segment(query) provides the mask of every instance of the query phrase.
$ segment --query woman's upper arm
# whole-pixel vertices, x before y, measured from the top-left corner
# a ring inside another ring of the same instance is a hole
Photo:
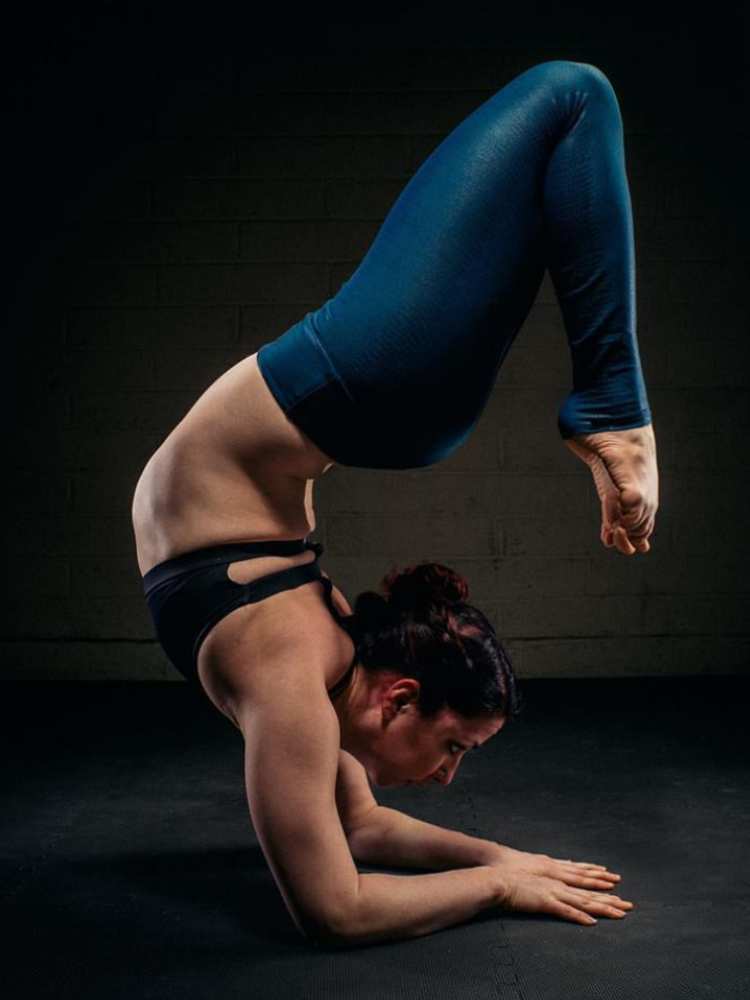
[[[243,704],[240,719],[245,742],[245,778],[248,803],[255,832],[275,880],[293,920],[302,933],[312,937],[335,934],[346,925],[347,916],[355,906],[360,881],[336,807],[336,786],[340,739],[338,718],[318,678],[279,670],[265,691],[255,691],[252,700]]]

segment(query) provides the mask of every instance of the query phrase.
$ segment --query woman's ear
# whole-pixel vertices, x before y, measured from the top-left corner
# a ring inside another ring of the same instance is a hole
[[[413,705],[417,704],[420,687],[419,682],[411,678],[400,678],[385,691],[383,697],[383,714],[384,720],[389,721],[398,714]]]

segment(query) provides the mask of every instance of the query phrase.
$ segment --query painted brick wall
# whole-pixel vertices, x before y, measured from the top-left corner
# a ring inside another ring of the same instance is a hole
[[[564,328],[548,275],[471,440],[449,459],[428,469],[399,472],[337,468],[316,484],[317,537],[326,547],[323,566],[349,597],[375,584],[390,567],[429,558],[452,565],[470,579],[471,598],[491,616],[522,677],[730,673],[746,670],[749,658],[746,506],[748,421],[746,288],[734,206],[732,162],[747,136],[719,81],[712,92],[697,71],[700,39],[675,41],[668,72],[657,75],[654,42],[647,74],[605,33],[582,42],[546,37],[533,43],[421,48],[418,39],[395,50],[303,57],[260,78],[255,65],[212,48],[189,74],[161,81],[128,120],[119,153],[89,162],[94,180],[47,222],[56,248],[46,281],[31,279],[28,316],[33,340],[22,347],[19,397],[6,464],[6,596],[0,634],[3,675],[10,677],[180,679],[155,641],[141,589],[129,517],[133,487],[147,458],[204,389],[225,370],[324,301],[352,273],[400,190],[436,144],[473,109],[529,64],[555,57],[592,62],[607,73],[620,99],[635,223],[640,350],[654,418],[661,473],[661,507],[650,554],[629,559],[599,543],[599,508],[590,474],[560,442],[554,420],[571,378]],[[706,133],[694,129],[713,106],[724,109]],[[683,100],[676,100],[676,72],[684,72]]]

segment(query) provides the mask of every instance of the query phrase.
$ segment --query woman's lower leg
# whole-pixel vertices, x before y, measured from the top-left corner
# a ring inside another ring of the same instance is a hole
[[[573,364],[573,390],[560,410],[558,424],[562,437],[607,430],[623,430],[652,422],[641,370],[636,331],[635,259],[632,212],[625,166],[623,128],[616,94],[604,74],[594,66],[575,63],[552,63],[553,70],[569,82],[555,86],[555,99],[561,104],[569,123],[550,158],[544,182],[545,256],[561,308]]]

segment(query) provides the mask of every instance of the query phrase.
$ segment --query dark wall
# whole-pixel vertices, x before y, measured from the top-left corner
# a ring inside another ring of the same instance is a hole
[[[639,340],[661,461],[661,507],[651,553],[629,559],[600,545],[598,505],[587,470],[561,445],[554,418],[572,378],[561,318],[548,276],[472,439],[446,461],[427,469],[395,473],[337,468],[316,485],[317,537],[327,546],[324,567],[350,597],[375,583],[390,566],[429,558],[453,565],[471,580],[471,598],[491,615],[522,676],[730,673],[747,669],[749,646],[746,519],[748,413],[746,27],[738,4],[674,12],[655,7],[468,3],[379,5],[366,15],[347,3],[257,10],[241,5],[106,4],[14,13],[5,31],[4,98],[4,429],[6,595],[0,627],[3,675],[33,677],[178,677],[154,640],[138,574],[129,516],[134,483],[149,456],[205,388],[226,369],[323,302],[352,273],[400,190],[435,145],[473,109],[524,68],[549,58],[596,64],[613,82],[622,112],[636,236]]]

